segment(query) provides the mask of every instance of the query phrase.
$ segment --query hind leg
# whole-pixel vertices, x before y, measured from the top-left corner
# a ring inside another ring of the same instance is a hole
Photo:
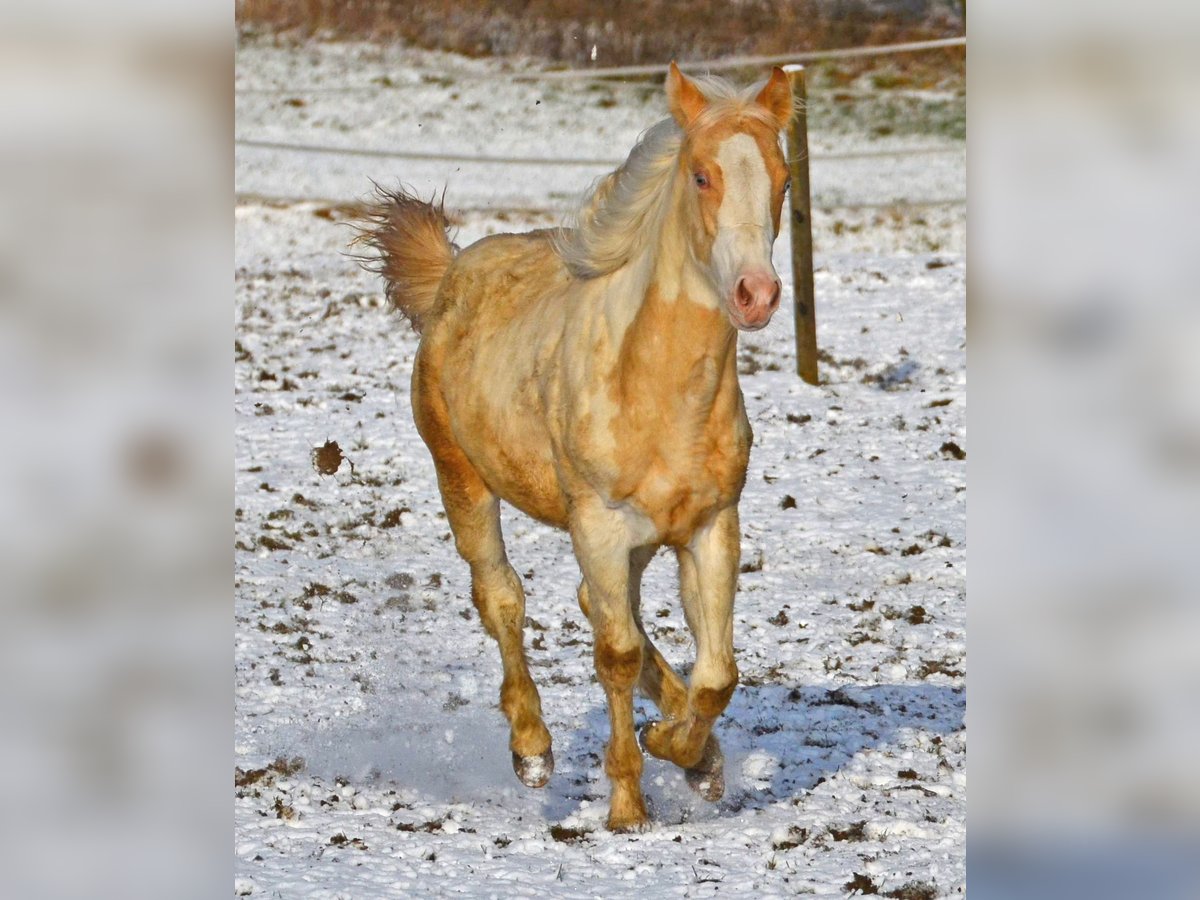
[[[525,598],[520,579],[507,559],[501,535],[499,503],[457,445],[448,440],[427,439],[435,461],[442,498],[459,553],[471,568],[472,598],[487,632],[499,645],[504,672],[499,705],[510,724],[510,741],[514,770],[521,781],[529,787],[544,787],[553,772],[551,737],[543,721],[538,691],[529,673],[523,646]],[[421,434],[426,435],[431,429],[424,427]]]

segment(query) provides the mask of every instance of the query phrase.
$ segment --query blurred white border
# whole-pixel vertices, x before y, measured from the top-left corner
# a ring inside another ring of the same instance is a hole
[[[970,364],[972,449],[969,709],[972,729],[969,879],[981,896],[1127,896],[1133,873],[1153,870],[1159,879],[1137,896],[1198,896],[1200,889],[1200,771],[1194,763],[1200,730],[1200,597],[1193,574],[1200,492],[1200,310],[1193,281],[1200,146],[1199,6],[1182,3],[1020,3],[973,3],[969,13]],[[1036,869],[1047,882],[1021,880]]]

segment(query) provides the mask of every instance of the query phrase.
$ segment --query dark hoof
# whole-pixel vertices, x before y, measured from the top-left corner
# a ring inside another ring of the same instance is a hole
[[[552,750],[548,749],[545,753],[538,755],[523,757],[514,752],[512,756],[513,769],[520,781],[525,785],[532,788],[541,788],[547,784],[554,770],[554,762]]]
[[[724,764],[723,755],[716,741],[710,738],[705,750],[705,754],[696,766],[685,770],[685,779],[690,788],[710,803],[721,799],[725,791]]]
[[[725,783],[723,769],[718,769],[714,771],[704,771],[697,769],[687,769],[684,774],[689,787],[707,801],[715,802],[721,799],[725,790]]]
[[[655,724],[655,721],[647,721],[639,730],[637,736],[639,746],[644,752],[648,753],[650,752],[647,745],[647,739],[648,733],[653,725]]]

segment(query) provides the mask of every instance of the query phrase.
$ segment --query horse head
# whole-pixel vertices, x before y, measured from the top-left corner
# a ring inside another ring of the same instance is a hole
[[[771,260],[772,246],[780,228],[782,206],[789,183],[788,170],[778,137],[791,118],[794,104],[787,76],[778,66],[750,103],[711,102],[704,92],[703,81],[687,78],[672,62],[666,86],[670,113],[685,135],[679,157],[680,177],[686,182],[686,205],[692,225],[689,230],[690,252],[711,281],[734,327],[749,332],[766,326],[780,302],[781,284]]]

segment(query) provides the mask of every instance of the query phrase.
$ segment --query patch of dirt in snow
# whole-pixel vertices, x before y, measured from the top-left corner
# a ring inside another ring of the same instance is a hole
[[[246,896],[409,896],[441,893],[694,896],[733,889],[756,895],[863,891],[898,897],[959,896],[965,879],[965,677],[966,503],[965,284],[961,210],[910,228],[866,212],[849,227],[816,230],[822,384],[812,388],[793,375],[793,332],[784,313],[765,331],[741,337],[742,386],[756,438],[742,506],[743,556],[734,630],[742,682],[718,728],[726,760],[727,795],[711,806],[690,793],[679,770],[648,757],[643,778],[655,825],[643,835],[611,835],[603,829],[608,787],[601,767],[608,719],[592,669],[590,630],[574,602],[578,573],[566,536],[505,510],[505,540],[528,594],[527,650],[555,744],[556,771],[545,790],[526,790],[512,774],[504,720],[498,709],[499,657],[470,603],[468,572],[454,551],[430,460],[412,424],[408,388],[416,336],[385,308],[380,284],[343,255],[351,232],[327,204],[244,201],[236,206],[235,341],[235,894]],[[239,98],[239,129],[341,130],[346,141],[395,139],[444,88],[424,81],[399,112],[379,99],[310,103],[304,122],[286,120],[297,108],[255,107]],[[525,120],[523,134],[568,147],[575,131],[619,154],[661,111],[656,105],[598,110],[558,86],[566,120]],[[693,652],[668,558],[659,556],[645,574],[643,616],[651,635],[672,664],[690,665]],[[239,79],[268,81],[334,66],[320,49],[239,53]],[[543,213],[460,211],[459,242],[554,221]],[[517,126],[503,102],[466,146],[452,129],[434,139],[468,151],[506,141]],[[545,193],[544,173],[523,168],[493,194],[462,174],[467,200]],[[383,159],[336,175],[365,193],[366,177],[410,174]],[[282,185],[305,181],[295,158],[280,156],[271,164]],[[262,161],[238,154],[238,188],[263,175]],[[790,286],[789,253],[780,240],[775,264]],[[580,170],[564,182],[577,192],[591,176]],[[463,110],[462,120],[477,125],[483,112]],[[436,177],[460,177],[443,164]],[[639,724],[652,712],[639,700]]]

